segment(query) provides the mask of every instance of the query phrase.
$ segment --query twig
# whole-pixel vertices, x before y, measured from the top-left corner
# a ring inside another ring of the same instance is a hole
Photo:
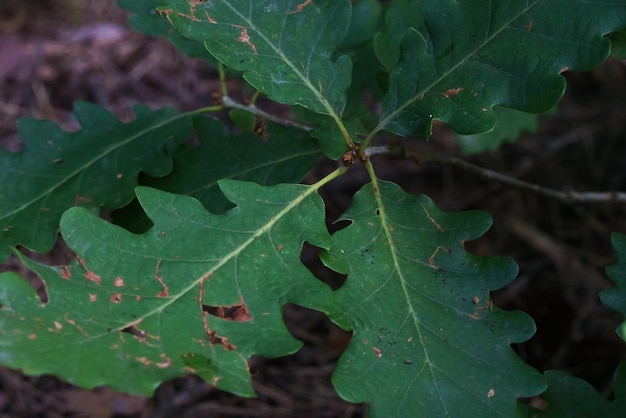
[[[223,105],[227,108],[244,110],[251,113],[256,116],[276,123],[285,126],[289,126],[298,128],[302,129],[306,131],[311,131],[313,127],[306,125],[287,119],[282,118],[268,113],[260,109],[253,104],[247,105],[242,104],[233,100],[228,96],[226,95],[222,97],[222,101]]]
[[[420,164],[433,164],[457,167],[464,170],[478,175],[484,178],[522,189],[529,190],[540,195],[567,203],[626,203],[626,193],[614,191],[603,192],[589,191],[582,192],[572,191],[560,191],[544,187],[534,183],[526,182],[492,170],[480,167],[458,158],[441,156],[418,151],[404,149],[404,156]]]

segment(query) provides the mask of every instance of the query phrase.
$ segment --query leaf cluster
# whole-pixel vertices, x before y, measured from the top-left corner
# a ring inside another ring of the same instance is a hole
[[[75,111],[81,129],[66,133],[51,122],[27,118],[17,122],[24,149],[18,154],[0,150],[0,260],[13,252],[44,281],[47,299],[44,303],[24,279],[13,273],[0,274],[0,363],[33,374],[52,373],[86,388],[107,385],[131,393],[151,394],[162,381],[193,372],[221,389],[243,396],[254,396],[248,365],[251,356],[281,357],[297,351],[302,344],[289,333],[282,318],[283,305],[293,303],[324,312],[336,324],[353,335],[349,345],[339,360],[332,381],[338,393],[347,401],[368,404],[371,417],[424,415],[433,417],[540,416],[618,416],[623,402],[624,366],[616,372],[614,403],[605,400],[586,383],[558,372],[539,373],[521,360],[510,345],[529,340],[536,328],[525,312],[505,312],[491,303],[490,292],[508,285],[517,275],[517,264],[508,258],[474,256],[464,249],[465,242],[479,238],[492,223],[485,212],[446,213],[425,196],[416,196],[378,178],[372,154],[391,151],[388,138],[429,137],[434,119],[445,123],[462,136],[489,132],[514,109],[535,115],[553,108],[566,89],[562,72],[591,70],[623,46],[626,4],[617,0],[598,5],[582,0],[485,1],[417,0],[379,1],[315,0],[117,0],[130,13],[129,24],[146,34],[165,37],[185,54],[201,59],[220,70],[220,103],[190,112],[136,106],[134,122],[124,123],[94,104],[76,103]],[[349,225],[330,235],[320,189],[362,163],[369,177],[340,219]],[[299,260],[305,242],[321,248],[322,262],[348,279],[337,291],[316,278]],[[51,250],[58,232],[77,257],[69,266],[44,266],[25,257],[14,248],[22,246],[41,253]],[[603,295],[605,304],[625,314],[623,279],[624,238],[616,234],[614,243],[622,261],[607,272],[618,286]],[[339,160],[337,169],[312,185],[298,184],[323,156]],[[248,104],[231,99],[224,80],[239,77],[256,91]],[[258,94],[288,106],[289,117],[274,115],[256,106]],[[497,134],[488,139],[465,139],[469,151],[495,147],[509,133]],[[519,400],[542,395],[549,405],[545,410],[534,410]],[[113,223],[96,215],[103,208],[113,211]],[[530,115],[517,129],[534,126]],[[209,114],[229,115],[231,124]],[[572,400],[588,399],[578,409]]]

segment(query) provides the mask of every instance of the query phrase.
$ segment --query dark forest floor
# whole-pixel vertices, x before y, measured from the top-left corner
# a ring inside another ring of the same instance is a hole
[[[475,176],[451,167],[436,167],[378,157],[381,177],[395,181],[411,193],[427,193],[443,210],[485,209],[495,220],[490,232],[467,247],[478,255],[504,255],[513,257],[520,266],[519,276],[511,285],[494,293],[494,303],[505,310],[520,309],[530,314],[538,325],[536,336],[515,348],[523,359],[540,370],[561,369],[587,380],[602,392],[610,396],[612,374],[618,362],[626,358],[626,346],[613,331],[623,319],[601,305],[597,292],[612,286],[603,269],[617,260],[609,242],[611,231],[626,233],[626,208],[613,203],[593,204],[566,204]],[[13,151],[21,149],[14,121],[23,115],[51,119],[70,131],[79,127],[72,115],[73,101],[84,100],[100,104],[124,120],[132,119],[132,105],[145,102],[152,107],[175,106],[186,111],[212,103],[212,93],[217,90],[216,72],[204,64],[184,57],[164,41],[137,34],[127,27],[124,14],[112,0],[75,1],[71,0],[3,0],[0,6],[0,144]],[[285,318],[294,335],[306,343],[301,352],[282,359],[253,358],[251,366],[258,398],[246,400],[218,391],[193,376],[164,383],[152,398],[123,395],[104,388],[90,391],[77,388],[49,376],[26,377],[15,371],[0,368],[0,417],[313,417],[365,417],[365,407],[344,402],[334,393],[330,380],[334,364],[350,337],[333,325],[323,314],[290,305],[285,310]],[[626,64],[611,59],[590,74],[567,74],[568,90],[556,113],[542,118],[539,131],[493,152],[466,159],[476,164],[547,187],[562,190],[626,190]],[[357,168],[340,181],[331,184],[324,194],[331,216],[339,215],[366,177]],[[413,146],[457,156],[458,152],[451,132],[438,124],[431,142],[415,141]],[[61,249],[45,257],[51,263],[63,261],[68,255]],[[13,259],[0,268],[29,274]],[[321,173],[336,165],[330,161],[318,169]]]

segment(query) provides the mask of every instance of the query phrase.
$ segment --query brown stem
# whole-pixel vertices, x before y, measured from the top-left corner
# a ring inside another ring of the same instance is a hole
[[[568,203],[626,203],[626,193],[614,191],[603,192],[589,191],[580,192],[574,191],[563,191],[547,188],[534,183],[530,183],[492,170],[481,167],[455,157],[442,156],[418,151],[403,149],[404,156],[409,159],[421,164],[432,164],[450,166],[458,168],[471,173],[476,174],[484,178],[522,189],[531,191],[540,195]]]

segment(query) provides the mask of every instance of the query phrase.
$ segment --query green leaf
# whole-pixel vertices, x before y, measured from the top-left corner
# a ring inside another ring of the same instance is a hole
[[[207,51],[202,42],[183,37],[180,33],[173,29],[159,14],[157,7],[163,2],[160,0],[116,0],[119,6],[132,13],[129,17],[129,23],[132,28],[140,32],[153,36],[164,37],[179,50],[189,57],[202,59],[212,65],[217,67],[217,62],[213,56]]]
[[[322,155],[318,144],[304,130],[268,123],[264,138],[253,134],[233,135],[223,123],[211,117],[200,116],[194,118],[194,129],[200,142],[198,147],[185,149],[174,156],[174,169],[170,175],[160,178],[146,179],[143,184],[168,191],[192,196],[199,200],[206,208],[215,213],[221,213],[232,206],[224,196],[217,185],[220,179],[232,179],[250,181],[264,185],[274,185],[280,183],[298,183],[319,161]]]
[[[385,33],[376,33],[374,40],[374,48],[375,54],[378,60],[388,72],[395,67],[400,56],[400,50]]]
[[[545,373],[548,383],[548,388],[541,398],[548,404],[544,410],[529,408],[528,418],[594,418],[598,417],[607,418],[622,418],[626,409],[626,363],[621,363],[616,372],[614,380],[614,387],[615,401],[608,401],[588,383],[581,379],[570,376],[563,372],[554,370]]]
[[[251,113],[247,111],[240,109],[233,109],[229,111],[229,117],[233,124],[244,132],[253,132],[255,128],[256,121],[256,117]]]
[[[207,2],[180,0],[164,0],[165,6],[160,9],[167,18],[184,36],[204,42],[207,49],[219,60],[229,67],[244,72],[244,77],[250,84],[273,100],[287,104],[299,104],[316,112],[329,115],[338,120],[346,101],[346,91],[350,84],[351,60],[345,54],[334,60],[333,54],[343,40],[350,22],[351,8],[348,1],[258,0],[226,0]]]
[[[306,121],[314,126],[313,130],[310,132],[311,136],[318,139],[320,147],[325,155],[329,158],[335,160],[347,151],[348,148],[343,140],[343,136],[338,126],[333,120],[326,116],[317,114],[305,110],[297,114],[303,115]],[[343,121],[345,127],[355,141],[359,143],[358,134],[363,134],[367,131],[362,121],[357,118],[351,118]]]
[[[493,108],[495,114],[497,118],[497,122],[491,131],[483,133],[471,135],[457,135],[457,141],[460,147],[461,153],[465,155],[480,153],[485,151],[498,149],[503,143],[516,141],[522,131],[532,132],[533,133],[537,131],[538,123],[538,116],[513,109],[498,106]]]
[[[223,215],[210,214],[196,199],[143,187],[136,189],[139,200],[155,226],[143,235],[135,235],[108,223],[82,208],[69,209],[63,216],[61,230],[64,238],[79,260],[68,267],[48,267],[26,260],[27,265],[43,278],[49,301],[41,304],[30,286],[13,275],[0,275],[0,363],[30,374],[51,373],[86,388],[106,385],[125,392],[150,395],[162,381],[195,371],[219,388],[247,396],[253,395],[246,361],[254,354],[271,357],[286,355],[297,351],[302,344],[290,335],[282,319],[282,306],[290,302],[324,311],[330,310],[333,294],[329,287],[317,279],[299,261],[304,240],[326,249],[331,240],[325,226],[323,203],[312,186],[284,185],[269,187],[228,180],[220,183],[223,193],[238,206]]]
[[[381,22],[382,12],[383,8],[378,0],[360,0],[353,3],[350,24],[346,35],[341,46],[344,49],[352,49],[372,39],[376,33],[378,27]]]
[[[545,387],[542,376],[519,359],[509,345],[526,341],[535,331],[534,322],[523,312],[504,312],[491,305],[489,291],[507,285],[514,277],[518,269],[511,259],[473,256],[464,250],[463,243],[478,237],[488,229],[492,220],[483,212],[475,211],[455,214],[442,212],[425,196],[408,195],[393,183],[367,184],[354,198],[351,206],[342,218],[353,223],[333,235],[333,247],[323,258],[328,266],[348,275],[346,283],[337,292],[338,309],[330,314],[331,319],[345,329],[354,331],[351,343],[339,361],[332,381],[340,395],[350,402],[369,402],[371,417],[410,417],[418,411],[423,417],[519,417],[517,398],[539,394]]]
[[[495,124],[494,105],[501,105],[533,113],[541,113],[551,108],[562,96],[566,80],[559,74],[566,70],[584,71],[592,69],[606,59],[610,51],[610,42],[604,35],[626,24],[626,2],[619,0],[604,1],[602,5],[584,0],[485,1],[481,0],[468,0],[461,2],[450,0],[432,0],[416,1],[394,1],[389,13],[403,16],[399,20],[388,19],[388,38],[395,39],[400,31],[404,31],[400,44],[401,58],[389,77],[390,87],[383,104],[383,110],[379,127],[404,136],[419,135],[430,136],[432,120],[436,118],[448,124],[458,133],[469,134],[488,131]]]
[[[385,15],[386,30],[375,35],[374,44],[376,54],[381,64],[390,72],[397,64],[401,54],[400,45],[403,34],[407,29],[415,26],[423,14],[423,1],[403,0],[395,0]]]
[[[615,265],[609,266],[606,270],[608,277],[615,283],[615,287],[600,293],[600,299],[605,305],[625,316],[626,316],[626,235],[615,233],[611,237],[612,244],[618,256],[618,261]],[[617,334],[626,341],[626,320],[617,328]]]
[[[152,176],[164,176],[172,170],[172,152],[189,138],[190,119],[173,108],[152,111],[142,106],[135,106],[136,120],[124,125],[110,113],[96,105],[85,103],[75,103],[75,114],[82,128],[75,132],[65,132],[52,122],[27,118],[18,120],[17,128],[24,145],[24,151],[12,154],[0,148],[0,164],[3,168],[0,172],[0,261],[8,256],[8,246],[23,245],[37,252],[48,252],[54,244],[61,214],[70,207],[81,206],[95,210],[101,207],[118,208],[132,200],[140,170]]]
[[[622,29],[622,30],[614,33],[611,37],[611,54],[614,58],[621,59],[626,59],[626,29]]]

